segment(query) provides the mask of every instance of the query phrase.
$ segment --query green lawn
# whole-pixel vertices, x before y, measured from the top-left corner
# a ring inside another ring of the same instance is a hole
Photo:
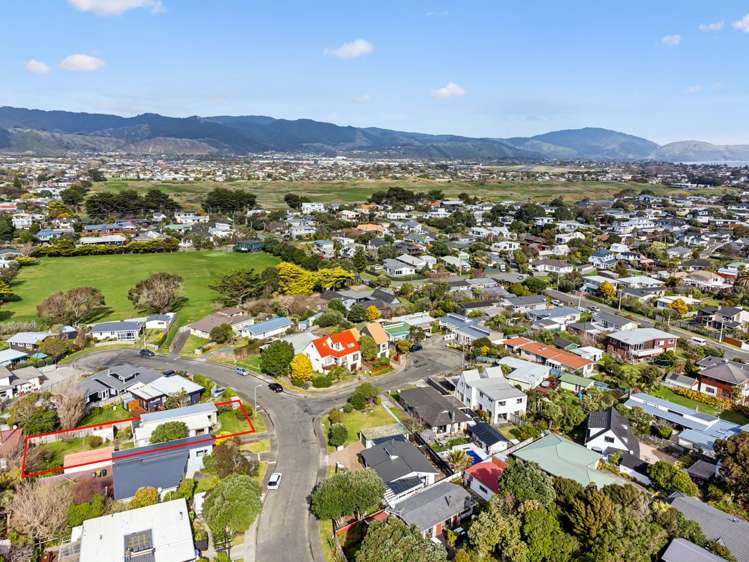
[[[247,431],[250,429],[245,418],[238,418],[234,409],[230,411],[226,411],[219,413],[219,419],[220,427],[219,432],[237,433]]]
[[[347,427],[348,432],[347,445],[356,441],[359,439],[359,433],[361,429],[395,424],[396,422],[380,404],[371,409],[359,412],[355,410],[350,413],[343,413],[342,423]],[[323,428],[325,432],[326,438],[329,425],[329,421],[326,415],[324,419]]]
[[[188,337],[180,352],[181,355],[190,356],[194,355],[196,350],[201,347],[207,344],[210,340],[198,337],[191,334]]]
[[[139,254],[51,258],[41,258],[38,265],[23,268],[12,287],[21,300],[7,303],[2,310],[14,320],[28,320],[36,317],[36,305],[55,292],[82,286],[92,286],[102,291],[105,297],[107,309],[100,319],[122,319],[137,315],[127,297],[128,290],[141,280],[156,272],[168,272],[181,275],[184,280],[183,292],[188,300],[178,312],[177,324],[181,325],[199,319],[212,311],[216,294],[208,286],[219,276],[234,269],[251,267],[262,270],[277,263],[277,258],[265,253],[247,254],[213,251],[200,251],[157,254]]]
[[[50,456],[47,462],[41,463],[37,466],[27,467],[28,472],[44,470],[55,468],[59,468],[63,466],[64,458],[68,454],[90,450],[91,448],[84,438],[76,438],[66,441],[59,441],[37,445],[36,447],[44,450],[50,454]]]
[[[660,386],[649,393],[655,396],[676,403],[689,408],[692,408],[704,413],[717,416],[721,411],[720,409],[705,403],[697,401],[675,393],[667,387],[663,386]]]
[[[122,405],[118,403],[113,407],[110,406],[94,408],[77,424],[78,426],[91,425],[115,421],[133,417],[133,415],[125,409]]]

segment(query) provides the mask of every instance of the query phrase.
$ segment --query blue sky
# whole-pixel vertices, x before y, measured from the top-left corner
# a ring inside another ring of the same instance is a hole
[[[491,137],[530,135],[563,128],[601,126],[640,135],[659,142],[690,139],[749,144],[749,1],[633,0],[618,3],[584,0],[509,2],[505,0],[375,1],[302,0],[0,0],[0,105],[135,115],[146,111],[176,116],[234,114],[317,119],[342,124]]]

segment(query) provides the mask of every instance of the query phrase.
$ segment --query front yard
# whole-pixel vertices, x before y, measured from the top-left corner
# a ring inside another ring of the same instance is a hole
[[[92,408],[89,412],[77,425],[81,426],[101,424],[130,418],[134,416],[124,408],[120,402],[112,406],[105,406]]]
[[[348,435],[345,445],[358,441],[359,437],[359,433],[362,429],[395,424],[396,420],[389,414],[381,404],[378,404],[369,409],[362,411],[353,410],[349,413],[342,412],[342,423],[347,427]],[[330,423],[327,416],[323,420],[323,429],[326,437]]]

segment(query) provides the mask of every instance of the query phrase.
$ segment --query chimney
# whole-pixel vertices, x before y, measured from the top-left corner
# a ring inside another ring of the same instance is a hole
[[[388,456],[391,461],[394,461],[398,459],[399,457],[393,453],[392,453],[386,448],[385,447],[385,452]]]

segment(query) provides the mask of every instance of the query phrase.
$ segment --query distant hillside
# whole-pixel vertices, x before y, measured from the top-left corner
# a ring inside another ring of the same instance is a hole
[[[749,162],[749,145],[715,145],[710,143],[699,141],[681,141],[667,144],[658,148],[652,155],[653,158],[666,161],[691,162],[736,161]]]
[[[749,146],[716,146],[695,141],[675,143],[661,147],[646,139],[602,128],[587,128],[552,132],[531,137],[499,138],[475,138],[452,135],[437,135],[398,131],[373,127],[365,128],[338,125],[306,119],[290,120],[261,116],[226,116],[174,118],[149,113],[127,118],[114,115],[34,110],[0,106],[0,150],[8,152],[27,152],[41,154],[112,151],[138,154],[181,155],[234,154],[239,155],[272,151],[292,153],[301,152],[325,155],[347,154],[368,157],[388,157],[442,160],[465,160],[527,162],[570,160],[641,160],[652,159],[682,161],[727,160],[749,160]]]
[[[509,143],[516,147],[539,153],[551,159],[627,160],[635,160],[648,159],[653,152],[659,148],[657,144],[643,138],[601,128],[582,128],[584,129],[566,130],[547,133],[528,138],[519,138],[505,139]]]

